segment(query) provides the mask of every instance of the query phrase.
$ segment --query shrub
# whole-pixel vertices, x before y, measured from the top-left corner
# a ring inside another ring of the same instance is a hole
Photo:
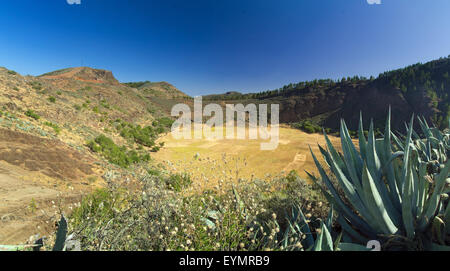
[[[38,91],[42,89],[42,85],[41,83],[37,81],[34,81],[29,83],[32,87],[34,90]]]
[[[134,125],[118,120],[116,120],[117,125],[116,127],[122,137],[133,140],[136,143],[147,147],[151,147],[153,152],[155,152],[159,150],[161,146],[155,146],[155,140],[157,139],[158,135],[162,133],[165,129],[160,123],[156,122],[152,123],[158,126],[147,126],[143,128],[139,125],[134,126]]]
[[[94,152],[102,154],[108,161],[121,167],[125,168],[129,167],[133,163],[137,163],[151,160],[149,154],[145,154],[141,155],[135,151],[127,151],[126,147],[120,147],[115,144],[112,139],[109,138],[104,135],[100,135],[92,141],[88,142],[88,147]]]
[[[192,181],[190,175],[186,173],[182,174],[175,174],[166,179],[166,184],[168,188],[172,189],[177,192],[179,192],[188,187],[192,184]]]
[[[102,100],[100,103],[100,105],[107,109],[110,109],[110,105],[108,104],[106,100]]]
[[[322,133],[322,127],[308,120],[307,120],[291,124],[291,127],[298,129],[299,129],[308,133]]]
[[[50,96],[48,99],[49,102],[54,103],[56,102],[56,98],[54,96]]]
[[[61,130],[59,126],[56,124],[49,122],[45,122],[44,125],[45,125],[54,129],[54,130],[57,135],[60,134]]]
[[[167,131],[168,128],[171,128],[172,124],[173,126],[174,120],[172,119],[167,117],[163,117],[155,120],[152,125],[155,127],[160,127],[164,128],[164,131]]]
[[[32,110],[27,110],[25,113],[25,115],[36,120],[39,120],[40,118],[41,117]]]

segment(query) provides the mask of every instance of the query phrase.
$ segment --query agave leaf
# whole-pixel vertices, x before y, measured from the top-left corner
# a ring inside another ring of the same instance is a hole
[[[375,141],[374,128],[373,121],[371,121],[369,132],[367,150],[367,160],[366,164],[370,171],[376,179],[379,179],[381,171],[381,167],[380,163],[375,147]]]
[[[401,197],[395,179],[395,175],[393,166],[391,161],[404,152],[397,152],[393,154],[392,152],[391,137],[391,107],[389,107],[388,117],[386,123],[384,137],[384,146],[385,150],[384,151],[385,156],[383,158],[384,163],[383,166],[384,171],[386,174],[387,182],[389,186],[391,199],[396,209],[399,210],[401,209]]]
[[[351,219],[353,225],[368,234],[372,234],[374,232],[372,228],[364,221],[353,212],[343,201],[337,192],[334,186],[325,172],[321,165],[318,161],[316,157],[310,148],[311,153],[314,161],[318,169],[321,176],[322,180],[325,184],[330,192],[332,196],[328,198],[333,205],[337,208],[340,213]],[[329,193],[324,193],[325,196]],[[308,174],[311,176],[313,175]],[[313,180],[314,182],[314,177]]]
[[[399,151],[404,151],[404,146],[400,139],[393,133],[391,133],[391,135],[392,139],[395,144],[395,145]]]
[[[339,246],[339,244],[340,244],[344,234],[344,231],[341,231],[338,235],[335,241],[334,240],[333,251],[337,251]]]
[[[388,213],[395,225],[400,225],[401,220],[401,216],[399,211],[395,208],[393,204],[385,183],[382,181],[381,176],[382,171],[381,167],[381,163],[376,151],[375,146],[375,137],[374,130],[373,121],[371,121],[369,132],[368,144],[367,153],[367,161],[366,165],[371,175],[375,181],[374,183]]]
[[[406,140],[404,149],[405,148],[403,160],[403,164],[402,173],[400,181],[401,187],[402,187],[401,192],[403,194],[405,193],[404,188],[405,190],[405,183],[408,172],[408,167],[410,163],[410,159],[411,147],[410,148],[411,140],[413,123],[414,119],[414,115],[413,115],[410,122],[410,127],[408,131]]]
[[[347,144],[344,144],[345,148],[350,156],[356,169],[356,172],[361,173],[363,165],[363,161],[355,146],[351,137],[349,133],[348,129],[344,120],[341,120],[341,130],[343,131],[343,135],[341,135],[341,141]]]
[[[450,167],[450,159],[441,171],[439,175],[435,179],[435,187],[433,193],[429,199],[426,205],[427,206],[421,218],[419,229],[423,231],[431,221],[431,219],[434,215],[439,205],[440,200],[440,196],[444,189],[448,175]]]
[[[361,235],[360,233],[353,229],[342,215],[337,216],[337,220],[339,224],[343,229],[346,234],[354,240],[360,243],[361,244],[365,244],[370,239],[375,239],[375,236],[377,235],[373,234],[372,236],[368,236],[368,238]]]
[[[415,155],[413,155],[412,160],[410,165],[411,167],[413,181],[412,190],[412,207],[413,215],[415,219],[418,217],[420,207],[419,203],[420,199],[420,193],[421,189],[420,187],[418,173],[419,167],[416,166],[420,164],[419,155],[416,150],[415,152],[414,150]]]
[[[418,118],[419,124],[422,130],[422,131],[427,138],[431,137],[432,136],[433,136],[431,132],[430,127],[429,128],[428,124],[424,118],[422,120],[419,116]]]
[[[330,202],[339,214],[338,219],[343,218],[343,221],[345,220],[344,216],[350,214],[350,216],[354,215],[350,209],[339,199],[337,199],[320,185],[317,178],[313,175],[306,171],[305,171],[313,182],[317,185],[324,195],[328,202]],[[358,229],[369,238],[375,238],[376,234],[374,230],[363,220],[356,220],[352,222],[354,225],[358,225]],[[355,231],[350,227],[347,222],[348,227],[345,231],[351,233],[355,240],[362,240],[363,243],[368,239]],[[338,223],[342,226],[343,222],[342,221]],[[360,219],[359,216],[355,218]],[[344,207],[345,209],[342,208],[342,204]],[[365,224],[359,224],[363,222]],[[352,233],[353,230],[355,234]]]
[[[434,251],[450,251],[450,246],[441,245],[433,243],[431,245],[431,250]]]
[[[371,251],[371,249],[366,247],[366,246],[361,245],[357,244],[349,243],[340,243],[338,247],[339,250],[342,251]]]
[[[312,236],[311,232],[306,219],[301,210],[299,206],[294,206],[291,211],[292,213],[290,217],[286,216],[289,226],[285,233],[283,243],[287,249],[291,232],[296,235],[300,238],[304,233],[305,237],[302,242],[303,247],[307,249],[306,250],[314,248],[314,240]]]
[[[450,235],[450,202],[449,204],[448,202],[447,207],[444,214],[444,221],[446,228],[446,234],[449,235]]]
[[[333,217],[334,213],[333,212],[333,206],[331,206],[330,209],[325,225],[328,229],[332,229]]]
[[[333,243],[331,235],[329,231],[323,222],[322,220],[321,223],[320,232],[317,237],[313,251],[333,251]]]
[[[411,163],[408,163],[408,166],[407,175],[404,182],[405,184],[403,193],[402,204],[402,214],[404,226],[406,230],[406,233],[408,238],[413,239],[415,235],[414,223],[412,211],[412,185],[413,179],[412,174]]]
[[[299,229],[306,237],[303,243],[303,246],[309,248],[313,247],[314,245],[314,240],[312,236],[312,234],[308,225],[306,218],[303,213],[299,207],[297,207],[298,214],[299,216],[300,224],[297,224],[297,225]]]
[[[321,144],[319,144],[317,145],[321,153],[325,160],[326,165],[330,168],[331,168],[330,163],[331,165],[331,159],[328,152],[319,145]]]
[[[348,130],[346,126],[344,121],[341,121],[341,143],[344,155],[344,160],[350,176],[350,180],[356,189],[356,192],[361,191],[361,181],[359,176],[361,176],[363,162],[357,151],[349,134],[348,135]]]
[[[381,162],[377,154],[375,147],[375,136],[373,124],[373,121],[371,121],[369,132],[368,152],[367,156],[368,158],[366,166],[370,173],[374,181],[374,183],[388,214],[390,218],[397,227],[399,227],[401,223],[401,215],[399,210],[394,206],[392,196],[390,196],[387,187],[384,182],[381,178],[382,174]]]
[[[67,222],[63,214],[58,225],[58,229],[56,235],[56,240],[53,249],[53,251],[62,251],[64,250],[67,232]]]
[[[324,135],[326,142],[328,150],[328,152],[330,155],[334,160],[340,169],[344,170],[345,174],[346,172],[347,174],[345,164],[342,159],[341,157],[332,144],[328,136],[324,130]]]
[[[445,240],[446,236],[445,225],[444,221],[440,218],[436,216],[437,217],[434,217],[432,224],[432,236],[438,241],[440,245],[445,245]]]
[[[429,160],[431,160],[432,151],[430,137],[434,136],[433,135],[425,119],[423,118],[422,120],[419,116],[418,118],[419,124],[422,130],[422,131],[426,137],[427,141],[427,155]]]
[[[363,171],[363,188],[367,207],[371,213],[373,217],[378,218],[372,222],[375,224],[377,224],[379,229],[384,233],[393,234],[397,232],[398,228],[394,224],[392,220],[387,211],[382,198],[372,177],[366,165],[365,164]]]
[[[365,213],[367,212],[365,207],[361,199],[352,183],[349,181],[341,169],[337,164],[331,153],[330,154],[330,162],[331,168],[338,181],[340,186],[343,190],[347,198],[355,209],[359,212]],[[361,187],[358,180],[358,185],[354,185],[357,187]],[[374,218],[369,218],[372,219]]]
[[[418,194],[419,198],[418,199],[418,203],[416,216],[417,216],[423,212],[424,205],[426,200],[429,183],[425,178],[427,174],[427,165],[425,162],[421,162],[419,166]]]
[[[391,157],[389,159],[386,164],[386,167],[390,165],[392,165],[393,161],[397,158],[401,156],[404,156],[404,152],[403,151],[400,151],[393,153]],[[385,168],[382,170],[386,170]]]
[[[358,134],[360,151],[361,156],[364,161],[367,160],[367,152],[366,148],[367,144],[366,139],[364,133],[363,127],[362,112],[360,112],[360,118],[358,130]]]

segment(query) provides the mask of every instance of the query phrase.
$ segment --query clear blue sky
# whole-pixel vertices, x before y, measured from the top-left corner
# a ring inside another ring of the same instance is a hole
[[[382,0],[382,5],[369,5],[366,0],[164,0],[157,1],[143,0],[81,0],[81,5],[68,5],[66,0],[10,0],[1,2],[0,15],[0,65],[25,74],[37,75],[57,69],[78,66],[87,66],[112,70],[119,81],[167,81],[191,95],[197,95],[230,91],[261,91],[277,88],[289,83],[318,78],[340,78],[344,76],[362,75],[368,76],[418,62],[424,62],[450,54],[450,0]]]

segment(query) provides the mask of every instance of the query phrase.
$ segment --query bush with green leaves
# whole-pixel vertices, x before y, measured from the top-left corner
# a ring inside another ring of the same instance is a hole
[[[174,190],[175,191],[179,192],[188,187],[192,184],[192,181],[190,175],[186,173],[182,174],[174,174],[169,177],[165,180],[167,187]]]
[[[39,120],[40,118],[40,116],[32,110],[27,110],[25,113],[25,115],[36,120]]]
[[[164,133],[167,129],[171,128],[174,122],[174,120],[168,117],[162,117],[153,121],[152,125],[155,127],[162,128]]]
[[[29,83],[34,90],[38,91],[42,90],[43,87],[41,82],[35,81],[31,82],[29,82]]]
[[[140,125],[133,126],[135,125],[128,125],[124,127],[123,127],[120,133],[121,136],[127,139],[131,139],[132,140],[138,144],[148,147],[152,147],[155,145],[155,141],[157,137],[157,134],[153,127],[149,126],[143,128],[142,129]]]
[[[94,152],[102,154],[108,161],[121,167],[126,168],[130,166],[131,164],[136,163],[148,161],[150,160],[150,154],[141,154],[133,150],[129,151],[127,149],[125,146],[120,147],[114,143],[114,141],[104,135],[100,135],[92,141],[88,142],[88,147]]]
[[[341,121],[341,137],[342,153],[338,152],[326,135],[327,149],[320,148],[327,170],[319,162],[314,153],[313,157],[324,185],[323,193],[339,214],[337,221],[344,230],[343,240],[365,245],[370,240],[379,240],[383,245],[383,249],[402,250],[450,250],[450,208],[449,199],[450,187],[448,154],[450,149],[450,135],[448,130],[442,132],[435,128],[430,128],[424,119],[418,119],[424,138],[413,130],[414,116],[407,127],[407,136],[396,135],[391,130],[389,113],[383,138],[375,138],[373,122],[370,127],[367,139],[364,135],[361,116],[359,131],[359,152],[350,136],[345,121]],[[310,175],[314,181],[319,182],[314,176]]]
[[[43,124],[49,127],[53,128],[54,131],[57,135],[60,134],[61,130],[62,129],[58,126],[59,125],[51,122],[46,122]]]
[[[120,120],[120,119],[115,121],[117,130],[120,131],[120,135],[124,138],[129,139],[133,141],[138,144],[148,147],[152,148],[152,152],[158,152],[161,146],[155,146],[155,141],[161,133],[165,132],[172,126],[173,120],[169,118],[160,118],[152,122],[152,126],[141,127],[140,125],[134,125],[130,123]]]
[[[309,120],[305,120],[300,122],[291,124],[292,127],[298,129],[299,129],[308,133],[321,133],[322,131],[322,127],[313,122]]]

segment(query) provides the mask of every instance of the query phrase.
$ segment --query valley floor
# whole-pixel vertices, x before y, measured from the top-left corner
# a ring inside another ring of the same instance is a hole
[[[317,154],[319,150],[317,144],[325,145],[324,135],[318,134],[310,134],[294,129],[284,126],[280,127],[279,144],[278,149],[271,151],[264,151],[260,149],[260,144],[269,140],[232,140],[222,139],[218,140],[200,139],[174,139],[171,133],[158,140],[165,143],[164,148],[151,156],[157,161],[165,166],[170,171],[176,173],[190,173],[195,183],[205,189],[214,187],[220,180],[227,181],[235,181],[240,178],[245,179],[252,179],[256,178],[265,179],[295,170],[302,177],[307,178],[305,171],[316,173],[316,168],[310,152],[309,147]],[[329,137],[333,144],[339,147],[340,139],[336,137]]]

